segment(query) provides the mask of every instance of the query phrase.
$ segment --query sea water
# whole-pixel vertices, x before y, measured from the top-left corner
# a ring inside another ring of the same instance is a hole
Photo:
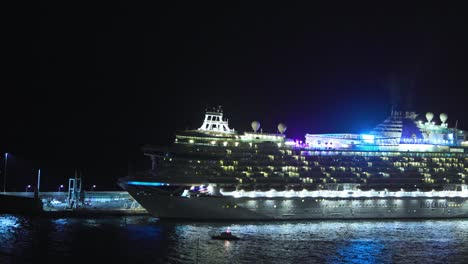
[[[468,263],[468,219],[444,220],[329,221],[251,222],[165,222],[149,216],[104,217],[88,218],[56,218],[28,217],[17,215],[0,215],[0,263],[247,263]],[[210,235],[215,235],[228,229],[242,240],[237,241],[212,240]]]

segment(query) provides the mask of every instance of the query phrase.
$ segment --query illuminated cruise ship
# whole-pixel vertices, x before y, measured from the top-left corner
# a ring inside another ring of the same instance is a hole
[[[285,138],[286,125],[278,124],[278,133],[263,133],[257,121],[252,122],[252,132],[239,133],[231,128],[223,116],[223,111],[219,108],[206,112],[201,128],[185,131],[177,135],[174,144],[169,147],[144,146],[143,153],[151,159],[151,168],[146,172],[119,179],[119,185],[130,193],[145,209],[158,218],[210,220],[252,220],[390,218],[443,218],[468,217],[468,149],[467,132],[448,126],[446,114],[440,114],[440,122],[435,122],[433,113],[426,113],[424,122],[413,112],[392,110],[391,115],[368,134],[306,134],[304,142]]]

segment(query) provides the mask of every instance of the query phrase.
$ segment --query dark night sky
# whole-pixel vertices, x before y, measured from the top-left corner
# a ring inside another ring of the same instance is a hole
[[[289,137],[302,138],[305,133],[350,132],[366,132],[388,116],[392,100],[390,90],[412,95],[412,108],[418,112],[447,112],[451,126],[457,118],[460,127],[468,130],[468,114],[466,110],[468,44],[466,12],[460,7],[419,5],[345,6],[337,4],[330,6],[242,5],[235,3],[229,6],[190,4],[168,6],[156,5],[137,5],[130,1],[95,4],[63,1],[43,3],[36,7],[15,7],[10,10],[13,18],[8,21],[3,38],[6,70],[1,91],[2,122],[0,136],[0,151],[13,153],[8,164],[8,188],[22,190],[25,185],[33,182],[35,169],[42,168],[44,189],[53,189],[73,174],[76,167],[83,171],[85,185],[96,184],[103,189],[116,189],[115,179],[144,165],[140,147],[144,144],[169,145],[176,131],[200,126],[205,106],[222,105],[232,127],[239,131],[250,129],[251,120],[260,120],[264,132],[274,132],[278,122],[287,123]]]

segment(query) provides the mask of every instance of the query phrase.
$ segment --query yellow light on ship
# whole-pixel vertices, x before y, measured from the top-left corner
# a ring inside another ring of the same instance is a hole
[[[216,141],[211,141],[211,144],[214,145],[216,144]]]
[[[195,142],[193,141],[195,140],[191,139],[190,138],[189,143],[193,144]]]
[[[224,144],[222,145],[227,146],[228,142],[227,143],[226,141],[222,143]]]

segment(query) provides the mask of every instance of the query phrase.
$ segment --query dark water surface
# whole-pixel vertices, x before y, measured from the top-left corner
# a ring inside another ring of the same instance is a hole
[[[264,222],[209,223],[179,222],[161,222],[154,218],[145,216],[85,218],[67,218],[59,219],[26,217],[14,215],[0,215],[0,263],[245,263],[468,263],[468,220],[356,221]],[[235,235],[243,239],[239,241],[223,241],[211,240],[210,236],[224,231],[228,226]]]

